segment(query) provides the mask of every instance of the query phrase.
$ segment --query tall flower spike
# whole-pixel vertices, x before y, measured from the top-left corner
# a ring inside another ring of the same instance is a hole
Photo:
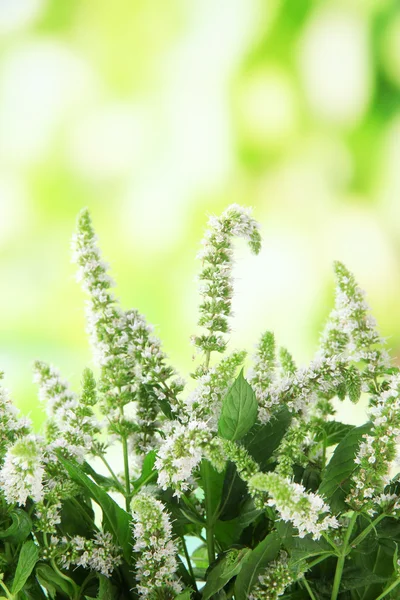
[[[20,505],[25,505],[29,496],[36,502],[41,501],[43,496],[43,486],[42,482],[44,473],[44,469],[42,465],[42,453],[38,439],[31,434],[17,440],[13,445],[8,448],[3,465],[0,471],[0,486],[5,496],[7,503],[11,504],[16,503]]]
[[[372,424],[371,432],[364,435],[355,459],[355,462],[358,466],[352,481],[352,489],[346,501],[357,510],[364,508],[373,514],[375,505],[379,502],[379,496],[382,492],[385,485],[388,481],[391,464],[396,456],[396,447],[400,440],[400,373],[390,377],[385,390],[377,398],[369,411]]]
[[[13,405],[7,390],[0,386],[0,464],[8,446],[12,443],[16,441],[18,437],[27,435],[30,431],[30,421],[25,417],[19,419],[19,410]],[[0,379],[4,376],[0,371]]]
[[[70,456],[82,463],[86,454],[93,450],[95,435],[101,431],[93,412],[92,406],[95,401],[93,397],[93,376],[89,370],[85,371],[83,381],[84,391],[80,400],[77,395],[70,391],[67,383],[61,379],[59,371],[43,362],[36,361],[34,368],[34,380],[39,386],[39,397],[47,402],[49,420],[47,424],[47,437],[50,444],[48,448],[50,452],[57,448],[63,449]]]
[[[299,537],[303,537],[311,532],[314,539],[319,539],[323,531],[332,528],[337,528],[339,524],[336,517],[329,515],[330,509],[321,496],[313,493],[308,493],[301,484],[293,483],[277,474],[272,473],[259,473],[250,479],[249,486],[250,493],[261,491],[267,492],[269,497],[266,501],[266,506],[275,507],[279,515],[281,520],[290,521],[298,529]]]
[[[200,292],[203,298],[200,307],[201,314],[198,324],[206,329],[205,334],[194,337],[194,344],[208,356],[211,351],[224,352],[226,348],[226,342],[223,335],[229,332],[228,319],[231,314],[231,302],[233,289],[232,282],[232,267],[233,263],[232,238],[241,237],[247,240],[252,251],[256,254],[261,250],[261,240],[257,222],[251,217],[250,210],[234,204],[227,208],[220,217],[211,216],[208,223],[209,227],[202,242],[204,249],[198,254],[203,262],[203,268],[199,276],[201,283]]]
[[[258,401],[261,405],[268,395],[271,383],[275,380],[276,357],[275,352],[275,338],[272,332],[267,331],[263,334],[259,343],[258,342],[256,353],[253,360],[253,369],[250,375],[249,380]],[[271,414],[266,409],[263,415],[263,422],[270,420]]]
[[[389,365],[389,359],[387,351],[383,348],[384,341],[377,332],[375,319],[370,315],[370,310],[365,298],[365,293],[357,284],[353,275],[341,262],[335,262],[334,266],[337,282],[335,305],[321,338],[321,351],[324,356],[347,355],[349,359],[356,362],[363,361],[366,366],[366,374],[377,375]]]
[[[156,592],[161,589],[168,591],[174,596],[181,591],[181,586],[177,580],[175,574],[177,570],[177,549],[172,539],[172,528],[169,516],[161,502],[149,494],[143,492],[136,495],[132,501],[133,535],[135,542],[133,550],[139,554],[136,563],[136,579],[138,583],[137,587],[140,598],[152,600],[158,597]]]
[[[116,301],[110,290],[113,283],[107,272],[107,265],[101,260],[96,237],[88,211],[84,209],[78,219],[77,231],[73,239],[73,259],[79,266],[78,277],[89,296],[88,305],[88,328],[97,361],[101,368],[100,388],[103,408],[111,423],[110,430],[126,438],[131,437],[136,451],[142,454],[156,444],[155,432],[157,428],[156,418],[159,412],[159,402],[174,402],[177,393],[184,388],[180,379],[169,381],[174,374],[174,370],[166,364],[166,355],[162,352],[160,342],[153,334],[153,329],[136,310],[122,311]],[[123,408],[131,402],[135,402],[137,420],[133,422],[123,412]]]
[[[232,382],[238,367],[243,364],[246,354],[244,351],[237,351],[224,358],[216,365],[203,374],[198,377],[198,384],[195,390],[184,399],[180,401],[176,409],[181,422],[187,422],[191,420],[207,421],[209,428],[213,430],[217,430],[217,420],[221,409],[222,401]]]

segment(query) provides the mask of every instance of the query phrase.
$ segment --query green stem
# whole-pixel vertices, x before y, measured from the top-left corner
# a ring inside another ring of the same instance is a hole
[[[15,596],[11,594],[7,587],[1,579],[0,580],[0,586],[3,590],[5,592],[6,596],[9,600],[14,600]]]
[[[60,577],[69,583],[72,587],[74,595],[73,596],[73,600],[79,600],[80,594],[80,590],[79,588],[71,578],[63,573],[58,567],[54,559],[51,559],[50,562],[53,569]]]
[[[306,589],[311,599],[312,600],[317,600],[317,597],[312,590],[308,582],[304,576],[303,576],[300,580]]]
[[[181,538],[185,557],[188,567],[189,572],[194,584],[195,591],[197,591],[197,587],[196,580],[193,570],[192,564],[191,562],[189,553],[187,548],[186,541],[183,534]]]
[[[205,366],[208,370],[209,367],[211,352],[212,351],[207,351],[205,357]]]
[[[125,490],[121,483],[108,462],[103,453],[97,452],[96,453],[96,454],[102,461],[108,470],[111,476],[120,492],[124,493],[125,495]]]
[[[348,553],[348,547],[350,538],[358,516],[357,512],[354,512],[350,520],[348,527],[337,563],[332,591],[331,600],[337,600],[338,595],[340,586],[345,559]]]
[[[124,464],[125,484],[126,488],[125,503],[127,512],[130,512],[131,487],[130,484],[129,460],[128,455],[128,445],[126,437],[122,437],[122,441],[123,448]]]
[[[391,585],[382,592],[382,594],[377,597],[376,600],[380,600],[386,596],[396,587],[400,584],[400,578],[396,579]]]
[[[215,550],[214,543],[213,524],[212,503],[211,505],[212,500],[210,491],[209,486],[209,470],[210,466],[208,462],[203,458],[200,469],[202,481],[204,489],[205,499],[206,523],[206,533],[208,560],[210,565],[215,559]]]
[[[353,541],[350,548],[348,549],[348,553],[349,552],[363,541],[367,536],[370,532],[381,520],[387,516],[384,512],[383,514],[380,515],[365,528]]]
[[[124,465],[125,485],[125,500],[126,510],[129,514],[130,510],[131,491],[130,480],[129,464],[128,449],[128,443],[126,435],[121,435],[122,440],[123,454]],[[124,410],[122,405],[120,408],[120,415],[123,420],[124,417]]]

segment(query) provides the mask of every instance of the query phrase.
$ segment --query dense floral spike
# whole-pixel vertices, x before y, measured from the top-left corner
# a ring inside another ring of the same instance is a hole
[[[300,484],[294,483],[289,480],[273,472],[269,473],[259,473],[252,477],[249,483],[249,488],[252,493],[259,491],[268,492],[268,498],[264,505],[275,507],[281,519],[285,521],[290,521],[298,529],[299,537],[303,537],[308,534],[312,534],[314,539],[319,539],[322,533],[330,528],[337,528],[339,525],[337,519],[329,514],[329,506],[324,502],[323,498],[313,493],[306,492],[304,487]]]
[[[183,383],[181,379],[169,380],[176,372],[165,363],[166,357],[161,348],[161,342],[153,335],[153,329],[136,310],[122,311],[116,301],[110,290],[113,283],[107,272],[107,265],[101,260],[96,237],[88,211],[84,210],[79,216],[77,230],[73,240],[74,260],[79,266],[78,277],[89,296],[88,307],[88,328],[97,361],[101,368],[100,390],[103,398],[103,408],[111,424],[111,431],[126,438],[130,437],[136,453],[145,453],[155,445],[157,437],[155,433],[158,427],[156,420],[159,413],[159,403],[165,401],[174,402],[178,393],[183,389]],[[135,421],[124,415],[123,407],[135,401]]]
[[[0,388],[0,463],[10,443],[12,443],[16,441],[18,437],[27,435],[30,431],[30,422],[28,418],[23,417],[19,417],[19,410],[13,405],[7,390],[1,387]],[[0,373],[0,379],[4,376]]]
[[[259,343],[257,346],[257,350],[253,360],[253,370],[249,376],[249,381],[256,395],[257,400],[262,403],[268,394],[270,385],[275,379],[276,358],[275,349],[275,341],[274,334],[268,331],[263,334]]]
[[[249,596],[249,600],[276,600],[283,595],[288,586],[294,581],[293,575],[288,566],[288,558],[286,552],[281,552],[277,560],[271,562],[258,578],[258,582],[253,588]]]
[[[170,519],[162,503],[149,494],[142,492],[135,497],[132,502],[133,532],[135,543],[133,549],[138,555],[136,562],[136,579],[138,583],[137,588],[140,598],[147,599],[157,598],[157,589],[170,590],[173,596],[181,592],[181,584],[176,580],[177,562],[176,558],[177,549],[172,539],[172,528]]]
[[[366,509],[372,514],[376,505],[380,505],[382,501],[381,495],[384,487],[389,482],[389,473],[391,464],[396,457],[396,447],[400,440],[400,374],[390,376],[384,389],[374,401],[373,405],[369,410],[372,427],[370,433],[363,436],[363,441],[360,445],[355,461],[358,466],[355,473],[351,492],[347,500],[349,504],[357,510]]]
[[[96,532],[93,539],[87,539],[81,536],[74,536],[69,539],[65,537],[60,540],[60,545],[62,549],[62,554],[60,559],[60,563],[62,567],[68,568],[72,565],[92,570],[105,576],[110,577],[115,568],[122,563],[120,549],[115,545],[111,534],[103,532]]]
[[[46,400],[49,417],[47,432],[49,444],[48,452],[59,448],[63,450],[70,456],[82,463],[86,454],[91,452],[94,447],[96,434],[100,432],[100,427],[94,415],[92,407],[96,403],[95,390],[95,384],[92,373],[88,370],[84,371],[83,386],[83,394],[80,398],[70,390],[68,384],[62,380],[59,371],[43,362],[37,361],[34,366],[34,380],[39,386],[39,395],[42,400]]]
[[[251,211],[236,205],[232,205],[225,210],[220,217],[211,216],[208,223],[209,227],[202,242],[204,249],[198,254],[203,262],[203,269],[200,275],[201,286],[200,291],[203,298],[200,308],[201,315],[198,324],[206,329],[207,333],[193,338],[195,345],[208,356],[211,351],[223,352],[226,348],[226,342],[223,335],[229,331],[228,319],[231,314],[232,284],[232,267],[233,263],[232,238],[241,237],[247,240],[252,251],[257,254],[261,247],[261,239],[258,229],[258,224],[251,216]]]
[[[180,496],[193,483],[192,476],[193,471],[200,463],[203,458],[207,458],[217,470],[222,471],[225,465],[226,457],[223,448],[223,442],[212,433],[205,422],[192,420],[187,425],[179,424],[175,426],[173,431],[166,439],[159,450],[155,465],[158,472],[158,485],[163,489],[170,487],[175,490],[175,495]]]
[[[209,369],[198,377],[198,385],[194,391],[187,397],[180,401],[174,409],[177,413],[180,421],[185,422],[192,420],[206,420],[210,429],[217,430],[217,420],[220,413],[222,401],[232,382],[238,367],[242,365],[246,356],[246,352],[236,351],[227,357],[223,358],[217,365]]]
[[[358,286],[352,273],[340,262],[335,262],[335,270],[337,281],[335,307],[331,314],[321,339],[321,350],[324,356],[347,355],[350,360],[356,362],[363,361],[366,366],[366,375],[377,375],[389,366],[389,356],[383,347],[384,341],[377,332],[375,319],[369,313],[369,307],[365,300],[365,293]]]
[[[8,448],[2,468],[0,470],[0,487],[4,494],[7,503],[11,504],[16,503],[20,505],[25,505],[29,496],[36,502],[41,502],[43,495],[43,483],[44,469],[42,465],[43,454],[42,453],[40,440],[32,434],[30,434],[17,440],[15,443]]]

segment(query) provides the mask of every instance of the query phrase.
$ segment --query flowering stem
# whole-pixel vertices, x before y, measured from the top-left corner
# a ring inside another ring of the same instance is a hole
[[[400,578],[398,578],[378,596],[376,600],[380,600],[386,596],[396,587],[400,584]]]
[[[317,600],[317,597],[312,590],[308,582],[304,576],[300,579],[300,580],[306,589],[311,599],[312,600]]]
[[[97,455],[102,461],[108,470],[118,489],[125,495],[125,490],[118,478],[109,464],[103,453],[96,453]]]
[[[331,600],[337,600],[338,595],[346,556],[348,553],[349,541],[354,527],[358,516],[358,515],[355,511],[350,520],[348,527],[337,563],[332,591]]]
[[[126,435],[121,435],[122,440],[123,454],[124,464],[125,486],[125,502],[126,510],[129,514],[130,510],[131,491],[130,480],[129,464],[128,449],[128,444]],[[124,411],[122,405],[119,410],[122,420],[124,416]]]
[[[193,581],[194,586],[196,591],[197,591],[197,587],[195,575],[194,574],[192,565],[187,547],[186,542],[184,535],[182,535],[181,540],[184,553],[190,575]]]
[[[215,559],[215,553],[213,529],[213,524],[214,516],[212,513],[212,504],[211,491],[209,485],[209,472],[210,466],[207,460],[203,459],[200,468],[205,497],[206,525],[206,533],[208,560],[210,565]]]

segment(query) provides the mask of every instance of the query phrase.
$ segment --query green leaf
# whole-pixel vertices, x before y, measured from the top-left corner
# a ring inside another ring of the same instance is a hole
[[[333,512],[336,513],[346,509],[345,499],[349,493],[352,475],[357,466],[354,461],[357,452],[363,435],[369,432],[371,428],[371,423],[367,423],[349,431],[337,447],[331,459],[324,472],[321,483],[318,490],[319,494],[326,498],[330,505]]]
[[[340,422],[334,421],[327,421],[320,425],[317,437],[317,441],[323,441],[326,447],[338,444],[349,432],[355,428],[355,425],[345,424]]]
[[[10,516],[12,520],[12,524],[4,531],[0,531],[0,539],[4,539],[15,543],[19,543],[24,541],[27,537],[31,531],[32,527],[32,522],[28,514],[22,509],[17,508],[10,512]]]
[[[213,595],[220,591],[231,579],[239,573],[242,567],[251,551],[249,548],[244,548],[240,550],[231,549],[217,564],[212,570],[208,572],[206,584],[201,592],[203,593],[202,600],[208,600]]]
[[[208,556],[207,547],[204,543],[202,545],[195,549],[191,556],[191,560],[197,568],[200,568],[207,569],[209,563],[208,562]]]
[[[118,597],[117,590],[108,578],[103,575],[99,574],[99,591],[96,600],[114,600]]]
[[[157,477],[157,472],[154,468],[156,457],[156,451],[152,450],[145,456],[142,467],[142,471],[140,477],[133,482],[133,488],[137,491],[145,484],[150,482]]]
[[[16,595],[24,586],[39,558],[39,550],[33,541],[28,541],[23,544],[21,549],[11,590],[12,594]]]
[[[263,471],[268,467],[270,459],[273,454],[278,447],[282,439],[290,424],[292,416],[285,406],[273,415],[270,421],[264,425],[256,424],[248,433],[242,441],[242,443],[246,448],[249,453],[259,465]]]
[[[69,599],[72,593],[72,588],[70,584],[57,573],[48,565],[41,562],[35,569],[35,574],[39,584],[45,588],[52,599],[54,599],[58,593],[65,595]]]
[[[190,600],[191,592],[192,591],[187,589],[176,596],[175,595],[175,600]]]
[[[369,569],[360,567],[351,567],[344,570],[343,573],[341,583],[341,591],[354,590],[352,589],[363,588],[373,584],[377,584],[386,583],[388,579],[387,577],[380,576],[370,571]]]
[[[95,483],[77,466],[68,460],[59,455],[58,459],[65,468],[73,481],[81,485],[92,499],[101,507],[103,514],[103,520],[105,529],[112,533],[115,543],[119,545],[122,549],[125,560],[130,564],[132,551],[131,530],[131,520],[130,515],[117,505],[115,501],[103,490]]]
[[[243,377],[243,368],[238,377],[233,384],[223,401],[221,415],[218,424],[218,431],[223,438],[233,441],[240,439],[249,431],[256,421],[258,407],[256,398],[254,392],[249,384]]]
[[[258,577],[268,564],[270,562],[276,559],[280,549],[280,539],[277,533],[274,532],[269,535],[252,550],[236,579],[235,586],[235,600],[247,600],[251,590],[258,580]]]

